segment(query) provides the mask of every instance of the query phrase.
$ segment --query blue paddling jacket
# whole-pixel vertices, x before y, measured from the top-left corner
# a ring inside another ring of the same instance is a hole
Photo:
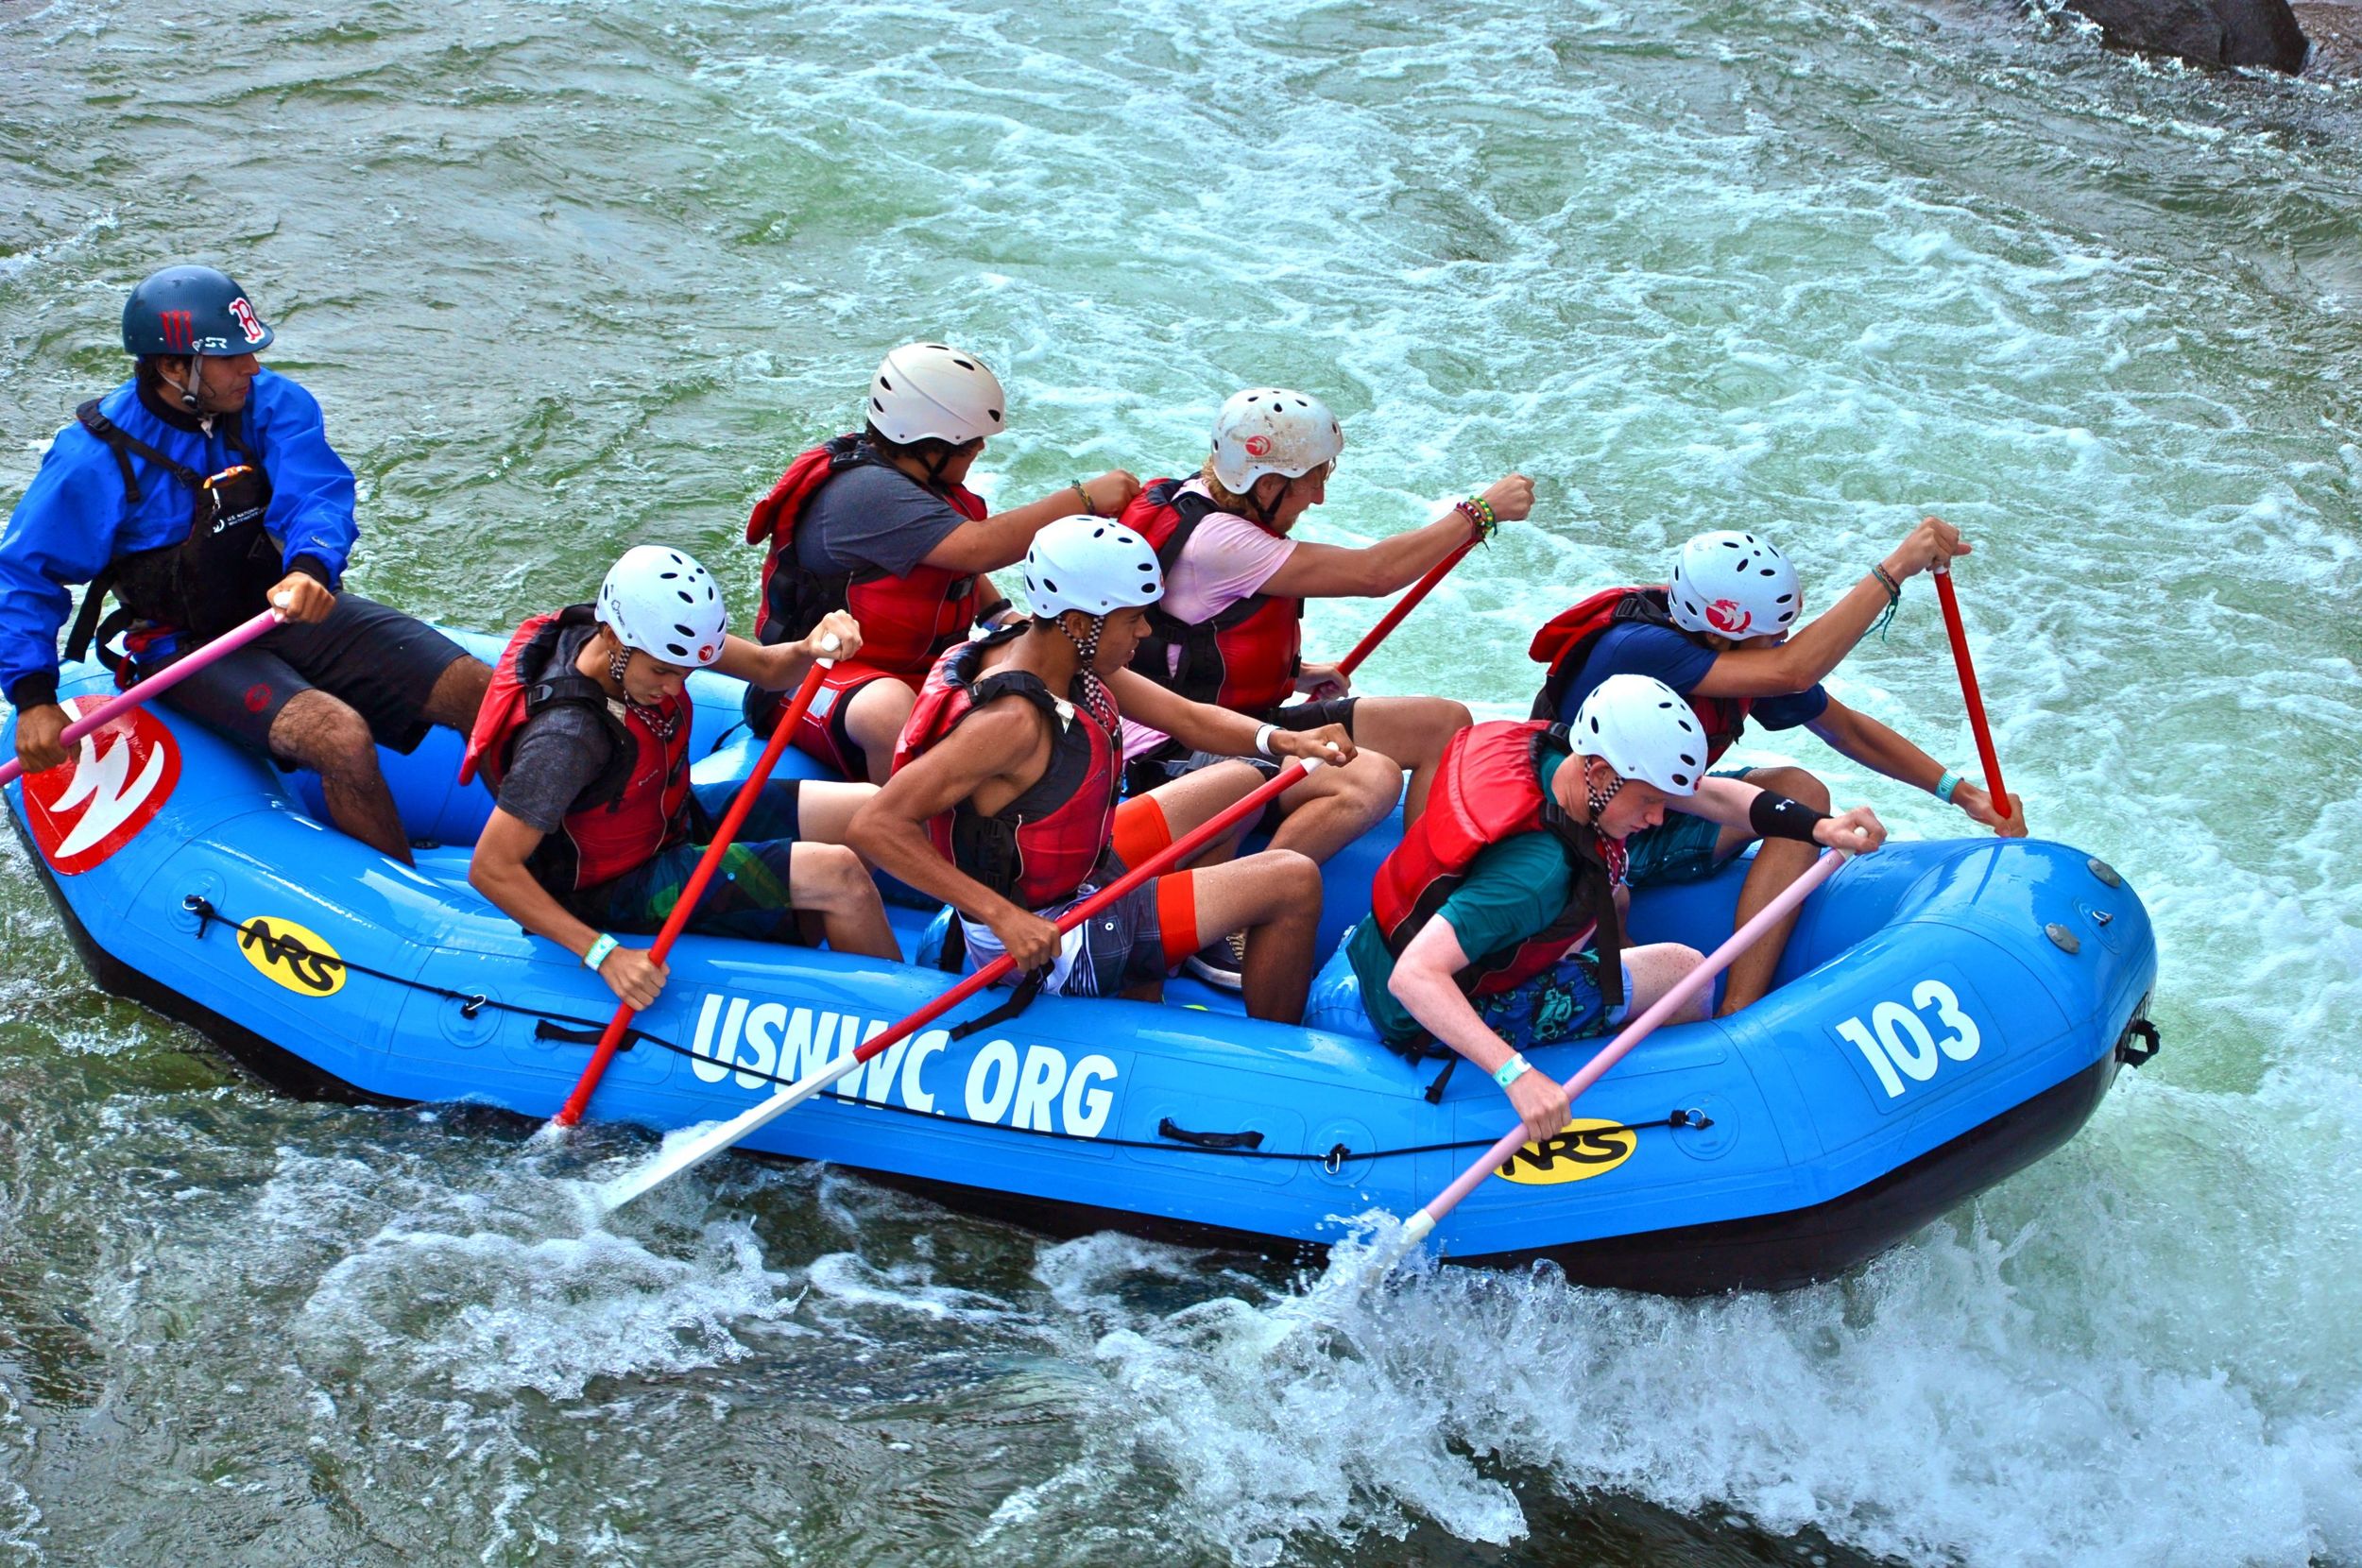
[[[113,450],[78,420],[60,431],[0,535],[0,690],[19,710],[56,700],[59,634],[73,608],[72,587],[91,582],[126,554],[178,543],[191,533],[192,493],[166,469],[134,456],[137,500]],[[96,412],[123,433],[199,476],[210,476],[245,462],[266,471],[270,494],[263,522],[287,571],[302,571],[334,589],[338,585],[357,535],[353,473],[328,443],[318,402],[295,381],[265,368],[254,378],[247,406],[234,418],[247,452],[230,439],[221,418],[207,431],[195,419],[140,396],[135,382],[127,382],[99,401]],[[147,650],[170,654],[169,639],[158,639]]]

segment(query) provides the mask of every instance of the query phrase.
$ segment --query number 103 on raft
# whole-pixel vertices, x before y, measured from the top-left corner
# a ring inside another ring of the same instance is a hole
[[[1833,1025],[1835,1034],[1860,1055],[1888,1100],[1900,1099],[1915,1086],[1965,1077],[1960,1065],[1976,1061],[1984,1043],[1982,1033],[1951,982],[1933,977],[1920,980],[1908,989],[1908,999],[1878,1000],[1865,1014],[1857,1014]]]

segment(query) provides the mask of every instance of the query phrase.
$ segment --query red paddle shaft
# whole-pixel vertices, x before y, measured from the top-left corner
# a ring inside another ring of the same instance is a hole
[[[697,904],[813,699],[832,660],[816,659],[802,680],[790,706],[777,723],[764,751],[732,803],[649,951],[652,961],[661,966]],[[568,1129],[579,1123],[598,1084],[626,1033],[636,1011],[627,1002],[620,1005],[602,1035],[589,1064],[552,1125]]]
[[[2010,800],[2001,774],[1957,600],[1951,572],[1940,565],[1933,574],[1966,706],[1984,773],[1984,780],[1996,813],[2006,821],[2011,814]]]
[[[1357,668],[1399,623],[1481,540],[1474,537],[1437,564],[1405,592],[1402,596],[1338,664],[1337,669],[1342,675],[1350,676]]]

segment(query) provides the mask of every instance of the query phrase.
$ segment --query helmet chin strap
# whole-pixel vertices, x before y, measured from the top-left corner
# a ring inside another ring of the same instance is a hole
[[[1602,824],[1604,812],[1624,788],[1626,781],[1620,775],[1604,790],[1591,782],[1586,770],[1585,786],[1587,799],[1591,813],[1590,825],[1595,831],[1604,834]]]
[[[1257,520],[1267,529],[1276,529],[1275,516],[1294,481],[1294,476],[1283,476],[1283,485],[1274,503],[1267,506],[1257,499],[1255,492],[1260,481],[1260,475],[1255,485],[1250,486],[1244,498],[1255,512]]]
[[[1103,725],[1113,732],[1117,722],[1115,702],[1094,669],[1096,652],[1105,626],[1105,616],[1092,617],[1087,636],[1076,638],[1062,614],[1055,622],[1078,651],[1081,660],[1079,678],[1082,684],[1084,701]]]
[[[624,702],[665,740],[670,740],[682,716],[677,707],[668,713],[664,708],[642,704],[632,698],[625,677],[634,650],[619,639],[609,660],[610,675],[617,686],[624,690]]]
[[[202,354],[193,354],[189,357],[185,382],[173,383],[168,377],[159,377],[171,386],[181,405],[190,412],[198,412],[200,405],[201,396]]]

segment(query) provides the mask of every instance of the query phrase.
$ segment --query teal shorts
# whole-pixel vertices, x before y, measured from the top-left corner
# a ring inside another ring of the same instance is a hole
[[[798,780],[767,780],[685,929],[695,932],[798,945],[802,942],[790,893],[792,863],[799,819]],[[692,786],[689,841],[660,852],[637,870],[573,897],[574,912],[588,923],[614,934],[643,935],[661,931],[741,786],[736,780]]]
[[[1622,976],[1626,1002],[1609,1009],[1599,986],[1599,958],[1595,951],[1585,950],[1565,957],[1549,970],[1505,993],[1470,997],[1470,1003],[1487,1028],[1517,1050],[1596,1036],[1623,1021],[1629,1008],[1632,980],[1628,968]],[[1312,981],[1304,1017],[1305,1027],[1372,1038],[1379,1037],[1361,1001],[1361,981],[1346,954],[1351,931]],[[1424,1035],[1408,1044],[1387,1043],[1394,1048],[1412,1057],[1450,1055],[1449,1048]]]
[[[1723,861],[1715,854],[1721,830],[1720,825],[1703,817],[1669,810],[1661,826],[1635,833],[1627,838],[1627,881],[1632,888],[1696,881],[1711,877]],[[1710,776],[1744,778],[1754,771],[1750,766],[1713,773]]]

